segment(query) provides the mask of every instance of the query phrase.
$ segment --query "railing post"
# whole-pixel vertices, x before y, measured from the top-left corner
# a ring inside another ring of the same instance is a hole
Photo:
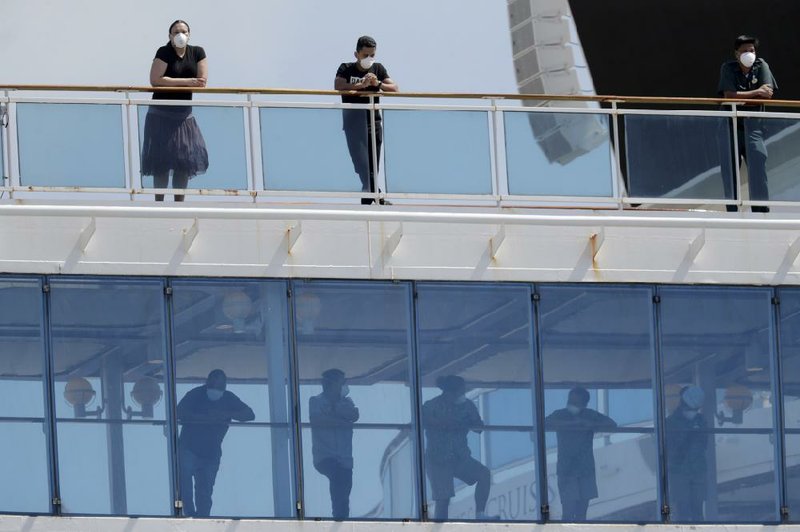
[[[731,121],[733,132],[732,136],[733,142],[733,173],[735,181],[735,189],[736,193],[735,204],[741,208],[743,199],[742,194],[741,161],[741,154],[739,153],[738,130],[738,122],[737,103],[731,103],[732,120]]]
[[[4,138],[7,149],[6,153],[8,157],[6,164],[8,168],[8,182],[9,192],[8,196],[11,200],[14,196],[14,187],[20,186],[19,161],[19,155],[17,137],[17,112],[16,103],[12,101],[12,96],[10,91],[5,91],[8,98],[6,134]]]
[[[7,180],[10,180],[9,163],[8,136],[7,132],[8,124],[8,90],[3,90],[2,95],[2,102],[0,102],[0,160],[3,162],[0,166],[0,182],[4,188],[10,184]]]
[[[380,154],[378,154],[376,124],[376,114],[380,111],[376,109],[375,96],[370,93],[369,98],[370,110],[369,108],[370,120],[370,133],[368,141],[371,143],[372,151],[372,158],[371,162],[373,171],[373,180],[372,184],[375,190],[373,192],[377,194],[377,201],[379,204],[386,190],[385,178],[379,176],[379,168]]]
[[[611,148],[613,161],[612,166],[612,190],[613,198],[618,201],[617,206],[618,210],[624,210],[624,204],[623,197],[627,191],[624,182],[621,159],[622,155],[621,144],[620,119],[618,105],[618,101],[613,100],[610,102],[612,111],[611,118],[613,133],[610,140],[612,144]]]
[[[490,119],[491,127],[490,132],[492,145],[490,149],[490,153],[494,160],[493,168],[493,193],[496,205],[500,206],[502,203],[502,197],[509,195],[506,153],[505,146],[504,112],[497,109],[497,100],[493,98],[491,101]]]
[[[246,161],[248,173],[248,187],[253,202],[255,203],[259,190],[264,190],[263,173],[263,167],[261,159],[260,130],[260,111],[258,107],[253,105],[253,93],[248,93],[246,97],[248,104],[244,107],[245,121],[245,138],[249,141],[245,142]],[[260,175],[261,181],[260,186],[257,182]]]

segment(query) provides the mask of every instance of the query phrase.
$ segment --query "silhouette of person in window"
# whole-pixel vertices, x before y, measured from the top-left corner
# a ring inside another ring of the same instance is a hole
[[[593,448],[593,440],[596,432],[614,429],[618,425],[611,418],[587,407],[590,399],[590,393],[580,386],[569,391],[566,407],[555,411],[545,418],[545,430],[555,430],[557,441],[557,479],[562,508],[562,521],[585,521],[590,500],[599,496],[596,480],[596,469]]]
[[[178,421],[181,425],[179,440],[179,476],[184,515],[191,516],[205,517],[210,515],[213,489],[220,462],[222,452],[221,445],[232,420],[245,422],[255,419],[254,411],[230,391],[226,391],[227,375],[220,369],[215,369],[209,373],[205,384],[189,391],[179,402],[177,408]]]
[[[435,502],[434,520],[447,520],[450,500],[455,494],[453,479],[457,478],[471,486],[476,485],[474,496],[475,500],[476,519],[496,519],[485,514],[491,486],[491,474],[488,468],[472,457],[467,440],[468,432],[482,433],[484,424],[474,403],[465,397],[466,388],[464,379],[454,375],[437,377],[436,385],[442,390],[442,394],[425,402],[422,408],[422,417],[426,438],[426,448],[425,452],[426,472],[431,485],[432,497]]]
[[[673,521],[696,522],[703,520],[703,504],[706,497],[706,451],[708,439],[705,420],[700,411],[704,401],[704,391],[696,386],[687,386],[681,390],[679,406],[666,418],[666,447],[671,514]]]
[[[359,419],[359,410],[348,396],[349,391],[344,372],[334,368],[321,373],[323,392],[309,399],[309,413],[312,436],[312,453],[314,468],[328,479],[333,519],[340,520],[348,518],[350,514],[349,500],[353,482],[353,455],[352,444],[354,423]]]

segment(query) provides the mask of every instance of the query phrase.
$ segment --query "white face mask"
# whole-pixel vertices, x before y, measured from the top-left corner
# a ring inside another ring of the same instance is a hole
[[[210,401],[217,401],[221,399],[225,391],[209,388],[207,390],[207,396]]]
[[[571,414],[576,415],[580,413],[582,409],[580,407],[573,405],[567,405],[567,409]]]
[[[366,57],[358,61],[362,69],[368,70],[372,67],[375,62],[375,58],[373,57]]]
[[[740,63],[747,68],[752,67],[756,59],[756,54],[752,52],[745,52],[740,55],[739,58]]]
[[[694,419],[697,415],[699,411],[693,410],[684,410],[683,414],[686,418],[690,420]]]
[[[343,399],[349,395],[349,386],[346,384],[344,384],[341,389],[340,394]]]
[[[466,396],[463,394],[461,394],[455,399],[455,403],[458,404],[462,404],[466,402],[467,400]]]
[[[187,44],[189,39],[188,34],[182,33],[178,33],[172,37],[172,41],[173,45],[177,48],[181,49],[185,48]]]

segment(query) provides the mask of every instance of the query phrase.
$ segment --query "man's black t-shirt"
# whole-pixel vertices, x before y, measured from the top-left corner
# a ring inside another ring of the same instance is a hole
[[[159,48],[156,53],[155,58],[165,62],[167,66],[164,76],[174,78],[195,78],[198,74],[198,63],[207,57],[203,47],[187,45],[185,53],[182,58],[178,55],[171,43]],[[153,92],[153,99],[176,100],[192,100],[192,92]]]
[[[373,73],[379,81],[384,81],[389,78],[386,68],[380,63],[374,63],[367,72],[361,69],[355,61],[350,63],[342,63],[337,70],[336,77],[345,79],[349,83],[353,84],[361,82],[367,73]],[[369,97],[362,97],[356,96],[342,95],[342,103],[365,104],[370,104]],[[362,90],[370,92],[379,92],[378,87],[371,86]],[[375,97],[375,102],[379,103],[379,98]]]

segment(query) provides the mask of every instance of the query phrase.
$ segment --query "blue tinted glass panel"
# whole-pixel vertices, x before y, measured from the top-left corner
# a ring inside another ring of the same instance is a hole
[[[798,201],[800,197],[800,160],[797,153],[800,146],[800,139],[797,134],[800,123],[796,120],[772,118],[744,118],[744,131],[740,130],[740,134],[744,133],[740,148],[746,156],[751,200]]]
[[[489,122],[485,111],[443,111],[385,110],[384,114],[385,172],[388,191],[400,193],[483,194],[492,194],[492,177],[489,138]]]
[[[0,512],[23,513],[44,513],[50,511],[49,478],[49,457],[45,425],[44,344],[42,330],[43,311],[41,286],[38,280],[9,280],[0,280],[0,435],[0,479]]]
[[[419,284],[418,289],[418,337],[425,455],[426,493],[429,520],[476,520],[528,521],[538,519],[540,505],[536,477],[533,377],[533,347],[530,288],[526,286],[490,285]]]
[[[165,153],[161,150],[154,152],[154,160],[164,161],[158,166],[173,169],[177,166],[185,169],[186,159],[193,161],[192,168],[202,167],[202,148],[207,152],[207,169],[190,178],[187,189],[217,189],[248,190],[248,180],[245,143],[244,112],[239,107],[192,106],[190,115],[186,117],[188,110],[183,113],[178,112],[180,118],[162,117],[159,111],[165,109],[183,110],[183,107],[138,106],[139,138],[140,149],[144,150],[152,135],[156,145],[179,146]],[[151,173],[144,175],[147,170],[144,159],[139,159],[142,163],[142,185],[147,188],[154,187],[154,179]],[[168,188],[175,188],[171,177]],[[151,127],[146,134],[148,120]]]
[[[124,149],[121,105],[18,103],[17,116],[20,179],[21,185],[64,187],[76,186],[87,187],[125,187]]]
[[[292,190],[346,192],[357,192],[363,189],[349,150],[343,127],[343,112],[360,112],[366,114],[366,110],[263,108],[261,108],[260,114],[263,168],[264,174],[264,188],[270,190]],[[366,144],[366,132],[360,138]]]
[[[733,199],[735,193],[732,163],[733,157],[730,122],[729,118],[719,117],[626,115],[624,119],[628,193],[633,197],[697,199]]]
[[[519,195],[560,196],[612,196],[612,170],[608,120],[607,115],[525,112],[505,112],[504,116],[507,172],[509,193]]]
[[[160,281],[75,280],[63,279],[50,282],[50,328],[54,373],[60,491],[63,513],[131,515],[170,515],[172,510],[168,453],[169,434],[166,418],[167,407],[165,375],[165,314],[163,286]]]
[[[295,511],[289,390],[288,317],[285,282],[235,282],[173,281],[173,335],[176,370],[177,411],[180,430],[178,444],[180,489],[184,515],[201,517],[214,516],[243,517],[292,517]]]
[[[417,457],[413,450],[416,441],[411,388],[411,297],[409,284],[313,282],[296,282],[293,288],[302,435],[305,515],[312,518],[419,519]]]
[[[665,436],[671,519],[676,522],[769,522],[778,520],[777,486],[775,476],[774,385],[771,378],[774,356],[774,326],[772,320],[771,289],[699,288],[669,287],[661,289],[662,353],[666,417]]]
[[[790,509],[790,519],[796,522],[799,518],[800,502],[800,290],[792,289],[780,289],[780,325],[781,367],[785,431],[786,478],[788,505]]]
[[[657,522],[661,519],[657,495],[657,441],[654,435],[653,369],[654,365],[654,324],[653,293],[650,288],[627,287],[573,286],[540,286],[540,328],[545,396],[548,489],[551,519],[568,522],[593,521]]]

